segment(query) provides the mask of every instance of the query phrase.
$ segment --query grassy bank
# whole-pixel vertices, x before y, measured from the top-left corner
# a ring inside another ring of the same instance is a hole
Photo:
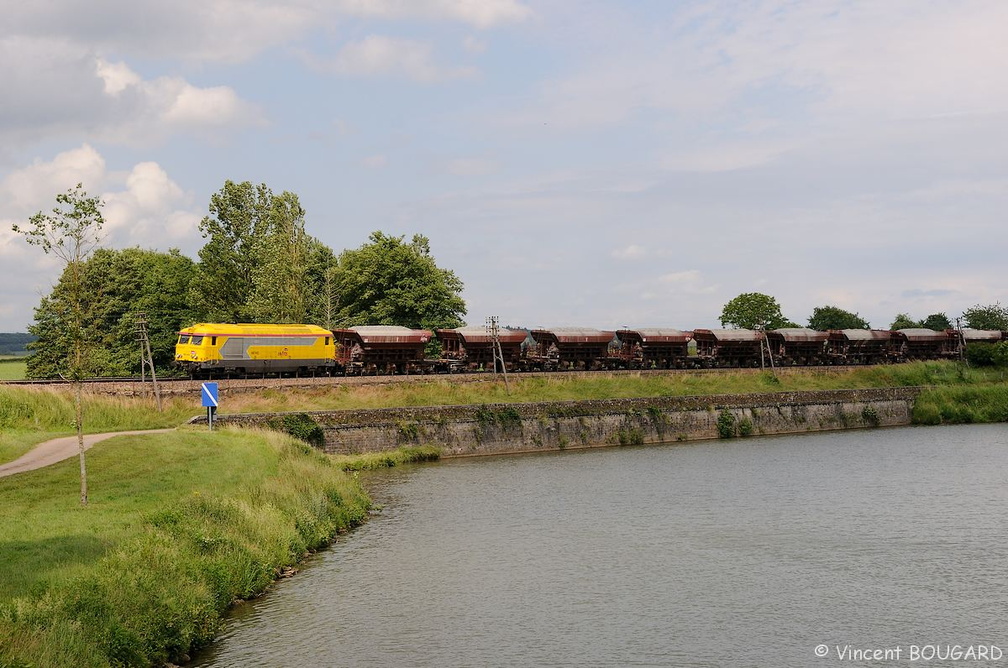
[[[146,665],[183,660],[191,648],[208,642],[218,628],[220,616],[234,600],[254,596],[268,586],[283,568],[295,563],[308,551],[326,544],[333,535],[363,521],[369,501],[357,482],[329,459],[301,443],[276,433],[224,431],[212,433],[194,431],[111,439],[89,453],[90,505],[79,507],[76,460],[5,479],[0,487],[0,519],[6,536],[0,546],[0,665],[71,666]]]
[[[74,433],[74,401],[72,393],[66,390],[31,389],[0,386],[0,463],[13,460],[36,444],[54,437]],[[164,412],[159,413],[154,407],[152,400],[142,398],[97,396],[84,394],[84,431],[88,433],[165,428],[177,426],[200,411],[193,400],[174,399],[165,401]]]
[[[963,368],[951,362],[921,362],[917,363],[853,369],[814,368],[783,371],[775,376],[768,372],[687,373],[664,375],[629,375],[599,374],[541,377],[511,374],[509,394],[502,381],[456,383],[448,376],[431,376],[427,382],[360,386],[356,385],[338,385],[325,388],[269,390],[256,394],[228,396],[225,410],[229,413],[387,408],[404,406],[467,405],[623,398],[728,394],[768,392],[917,386],[969,386],[1008,381],[1005,372]]]
[[[913,410],[913,423],[927,425],[1008,422],[1008,384],[1003,383],[968,386],[934,387],[927,389],[918,397]]]
[[[333,455],[332,459],[335,465],[346,471],[362,471],[377,470],[412,463],[435,461],[440,458],[441,452],[439,447],[429,445],[419,446],[403,447],[393,451],[347,455]]]

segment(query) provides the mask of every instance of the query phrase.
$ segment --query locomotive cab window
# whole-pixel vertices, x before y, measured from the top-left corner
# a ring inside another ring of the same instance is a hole
[[[180,335],[178,343],[181,345],[184,345],[189,343],[189,335]]]
[[[191,344],[195,346],[197,346],[202,345],[202,344],[204,337],[202,336],[193,336],[191,340]]]

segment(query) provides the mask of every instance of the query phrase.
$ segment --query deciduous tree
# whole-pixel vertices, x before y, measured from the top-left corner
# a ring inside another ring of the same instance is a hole
[[[1008,331],[1008,307],[1002,307],[998,301],[995,304],[983,306],[978,304],[963,311],[963,318],[966,327],[983,330],[995,330]]]
[[[431,254],[429,240],[421,235],[414,235],[410,243],[404,242],[404,237],[388,236],[377,230],[371,234],[368,242],[357,249],[344,251],[339,257],[335,283],[339,307],[338,318],[340,326],[363,325],[397,325],[415,328],[454,328],[462,325],[466,307],[460,295],[464,284],[452,271],[439,268]]]
[[[731,300],[724,306],[720,319],[722,326],[744,329],[776,329],[784,327],[794,326],[794,324],[782,315],[781,308],[776,299],[771,296],[761,293],[743,293]]]
[[[145,313],[155,366],[167,368],[174,360],[174,345],[179,329],[193,320],[188,298],[195,271],[195,263],[175,250],[166,253],[136,248],[117,250],[101,248],[80,267],[83,280],[88,287],[81,306],[87,315],[83,325],[84,338],[93,344],[85,361],[87,375],[125,376],[140,373],[140,356],[135,330],[138,313]],[[67,374],[66,361],[71,344],[59,325],[58,310],[69,292],[70,273],[66,270],[49,296],[43,299],[35,311],[35,322],[28,330],[39,339],[33,346],[34,354],[29,358],[27,373],[31,378],[47,378]]]
[[[61,328],[70,345],[67,367],[75,388],[75,426],[78,438],[80,473],[80,503],[87,506],[87,479],[83,433],[82,386],[86,366],[87,346],[84,329],[84,303],[88,287],[83,279],[83,264],[100,243],[104,220],[101,210],[103,205],[99,197],[89,197],[79,182],[76,187],[56,196],[57,206],[48,213],[40,211],[28,220],[29,227],[13,226],[15,233],[24,234],[27,242],[60,259],[67,275],[67,292],[53,310],[54,325]]]
[[[869,329],[869,323],[858,315],[834,306],[828,306],[815,307],[808,321],[808,327],[820,331],[848,329]]]
[[[200,249],[198,275],[192,292],[197,309],[205,320],[231,322],[254,321],[249,305],[255,286],[255,275],[262,263],[261,250],[271,222],[273,194],[265,184],[255,185],[249,182],[237,183],[228,180],[220,191],[211,196],[209,215],[203,218],[199,227],[207,243]]]

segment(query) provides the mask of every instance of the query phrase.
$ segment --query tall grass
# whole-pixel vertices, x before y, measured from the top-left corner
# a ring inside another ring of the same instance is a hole
[[[258,595],[286,567],[365,519],[369,500],[358,484],[324,455],[288,437],[270,432],[223,431],[123,437],[101,444],[91,451],[89,507],[81,508],[77,502],[74,461],[10,478],[0,488],[0,519],[6,535],[0,546],[0,665],[65,666],[154,665],[185,660],[191,649],[207,643],[218,629],[222,612],[235,600]]]
[[[940,387],[929,388],[918,397],[913,410],[913,421],[918,424],[959,424],[1004,422],[1008,421],[1008,384],[989,384],[987,385]]]
[[[411,463],[434,461],[440,459],[440,448],[429,445],[404,447],[391,451],[358,454],[354,455],[333,455],[332,459],[335,465],[346,471],[359,471],[374,470],[393,467]]]

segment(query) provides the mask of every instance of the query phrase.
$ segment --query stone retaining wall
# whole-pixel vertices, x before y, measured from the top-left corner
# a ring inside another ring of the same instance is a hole
[[[308,412],[325,429],[325,452],[347,454],[392,450],[405,445],[434,444],[443,448],[443,457],[536,451],[719,438],[719,426],[738,435],[778,434],[910,424],[912,407],[919,390],[915,388],[887,388],[883,389],[729,395],[580,401]],[[277,414],[218,415],[218,424],[264,425]]]

